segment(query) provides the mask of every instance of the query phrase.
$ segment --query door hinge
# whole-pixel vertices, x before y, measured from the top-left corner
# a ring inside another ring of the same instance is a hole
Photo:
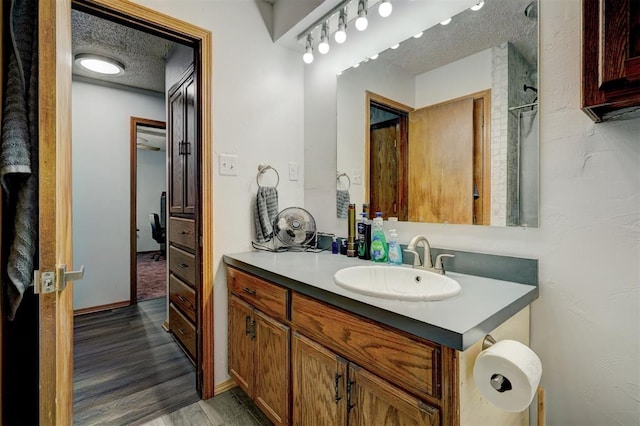
[[[34,287],[34,293],[39,294],[46,294],[64,290],[68,282],[83,280],[84,272],[84,265],[82,265],[78,271],[66,271],[66,265],[61,265],[56,268],[56,272],[51,271],[41,272],[38,270],[34,270],[34,279],[33,283]]]

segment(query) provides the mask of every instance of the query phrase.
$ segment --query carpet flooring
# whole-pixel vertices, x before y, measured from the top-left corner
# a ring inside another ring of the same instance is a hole
[[[153,257],[157,252],[143,252],[137,254],[137,300],[140,301],[158,298],[166,296],[167,278],[167,271],[166,258],[162,257],[158,260],[154,260]]]
[[[166,297],[142,302],[136,305],[78,316],[74,320],[74,425],[120,425],[141,424],[200,401],[196,390],[195,368],[171,336],[161,327],[166,317]]]

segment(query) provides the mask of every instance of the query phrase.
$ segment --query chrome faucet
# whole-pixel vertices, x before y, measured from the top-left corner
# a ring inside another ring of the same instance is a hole
[[[433,265],[431,255],[431,248],[428,239],[423,235],[416,235],[410,242],[404,251],[413,254],[413,268],[416,268],[428,270],[442,274],[446,274],[442,260],[443,257],[456,257],[452,254],[441,254],[437,256],[435,266]],[[417,251],[417,247],[422,242],[424,246],[424,261],[421,261],[419,253]]]

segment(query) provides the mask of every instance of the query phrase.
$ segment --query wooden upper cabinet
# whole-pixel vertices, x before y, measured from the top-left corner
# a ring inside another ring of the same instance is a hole
[[[598,122],[624,115],[640,109],[640,2],[636,0],[583,0],[582,99],[582,108],[594,121]]]
[[[197,104],[196,99],[196,84],[192,67],[183,79],[175,86],[171,90],[169,94],[169,123],[170,129],[169,134],[170,138],[169,145],[171,151],[170,180],[171,187],[169,193],[169,209],[171,214],[186,214],[191,215],[195,214],[198,195],[198,172],[197,168],[198,162],[197,156],[198,152],[196,117]]]

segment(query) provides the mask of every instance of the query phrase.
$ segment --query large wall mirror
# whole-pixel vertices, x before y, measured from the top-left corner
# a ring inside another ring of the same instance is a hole
[[[342,72],[337,83],[337,207],[346,200],[358,204],[369,203],[372,212],[382,211],[385,218],[394,216],[404,221],[439,223],[538,227],[539,172],[538,113],[538,0],[487,0],[479,11],[468,9],[454,16],[447,25],[440,24],[425,30],[419,38],[411,38],[369,60]]]

